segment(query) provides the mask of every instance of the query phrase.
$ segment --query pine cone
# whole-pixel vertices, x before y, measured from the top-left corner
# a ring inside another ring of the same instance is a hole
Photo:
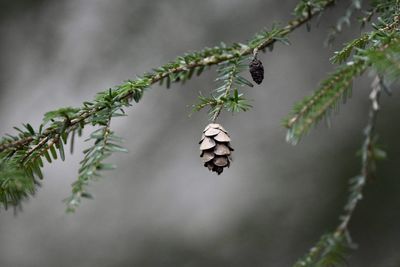
[[[219,124],[211,123],[204,129],[202,137],[199,143],[201,152],[200,157],[201,157],[205,167],[207,167],[210,171],[217,172],[219,176],[225,167],[229,167],[231,159],[231,151],[235,151],[230,145],[231,140],[226,130]]]
[[[255,58],[250,62],[249,66],[249,70],[253,80],[256,83],[260,85],[264,78],[264,69],[261,61],[256,58]]]

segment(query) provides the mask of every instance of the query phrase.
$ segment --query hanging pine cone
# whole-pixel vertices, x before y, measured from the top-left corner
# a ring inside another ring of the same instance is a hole
[[[249,66],[249,70],[253,80],[255,83],[259,84],[263,81],[264,75],[264,69],[261,61],[259,60],[255,57],[250,63]]]
[[[202,137],[199,143],[201,152],[200,157],[201,157],[205,167],[207,167],[210,171],[217,172],[219,176],[225,167],[229,167],[231,159],[231,152],[235,150],[229,145],[231,140],[226,130],[219,124],[211,123],[204,129]]]

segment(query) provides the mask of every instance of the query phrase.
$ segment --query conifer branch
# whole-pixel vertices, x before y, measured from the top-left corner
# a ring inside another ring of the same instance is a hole
[[[224,108],[231,112],[235,112],[246,111],[252,107],[243,96],[243,94],[239,94],[238,87],[245,86],[253,87],[252,83],[239,74],[249,67],[248,65],[243,63],[246,61],[246,57],[241,57],[230,61],[221,63],[218,66],[218,76],[216,80],[220,84],[213,92],[210,97],[199,96],[200,101],[201,102],[194,106],[194,110],[199,111],[208,106],[210,107],[209,113],[211,121],[215,123],[221,112]]]
[[[263,50],[268,47],[272,47],[275,42],[284,40],[286,35],[298,28],[309,21],[316,15],[323,11],[326,8],[334,4],[335,0],[316,0],[312,1],[307,1],[307,6],[300,5],[296,8],[298,17],[291,21],[284,28],[274,28],[271,32],[265,31],[258,34],[247,44],[234,44],[229,47],[217,47],[185,55],[155,70],[155,72],[146,74],[142,77],[134,81],[128,81],[121,85],[114,87],[121,92],[116,100],[120,101],[125,100],[135,97],[136,92],[143,90],[156,83],[167,79],[167,85],[171,82],[176,82],[190,78],[194,70],[196,70],[201,73],[204,67],[214,65],[240,57],[250,55],[254,49]],[[30,144],[35,138],[32,136],[27,136],[16,140],[5,138],[0,143],[0,152],[12,149],[19,149]],[[88,109],[78,113],[71,121],[69,128],[76,124],[84,122],[87,118],[106,107],[97,105],[91,109]],[[47,128],[39,138],[40,140],[55,133],[58,129]]]
[[[394,39],[390,44],[384,45],[386,46],[379,50],[370,51],[366,51],[360,55],[365,58],[372,66],[377,72],[385,76],[387,82],[392,83],[400,77],[400,36],[390,36]]]
[[[237,73],[238,68],[239,60],[235,60],[232,64],[228,64],[225,68],[221,67],[220,71],[220,75],[223,75],[220,79],[224,81],[224,83],[221,87],[218,92],[220,93],[219,96],[215,97],[217,104],[212,108],[212,112],[213,114],[211,118],[212,123],[213,122],[217,122],[216,121],[222,110],[224,106],[224,102],[221,98],[227,98],[230,96],[234,80]],[[224,69],[228,68],[226,71]]]
[[[21,201],[27,199],[31,195],[32,195],[36,192],[36,188],[41,184],[36,181],[27,172],[27,171],[21,168],[14,162],[6,162],[2,159],[0,159],[0,209],[2,205],[6,210],[9,206],[16,207],[21,206]]]
[[[42,123],[36,131],[30,124],[24,124],[22,129],[17,128],[19,135],[8,135],[0,139],[0,159],[5,168],[13,168],[17,166],[23,169],[26,178],[31,180],[34,186],[39,184],[36,179],[43,179],[42,169],[44,165],[42,159],[46,159],[50,163],[58,158],[65,159],[64,145],[70,142],[72,152],[74,139],[76,134],[81,135],[85,125],[106,125],[104,114],[115,108],[120,109],[130,106],[132,101],[139,102],[145,90],[154,84],[166,82],[168,88],[172,82],[184,82],[192,77],[195,72],[199,76],[206,67],[219,64],[229,64],[241,60],[254,51],[272,49],[275,42],[288,43],[286,36],[291,32],[312,19],[315,15],[320,13],[326,8],[334,4],[334,0],[310,0],[303,6],[303,1],[296,8],[297,16],[284,27],[273,26],[271,30],[265,30],[257,34],[246,44],[238,43],[228,46],[222,44],[213,48],[209,48],[196,52],[185,54],[166,64],[134,80],[129,80],[108,90],[99,93],[94,100],[84,102],[82,107],[78,108],[67,107],[52,111],[46,113]],[[223,107],[231,111],[245,110],[250,107],[236,90],[227,98],[222,97],[218,99],[224,102]],[[7,203],[18,203],[29,195],[16,192],[7,192],[3,194],[12,196],[15,201],[8,201],[8,198],[0,198],[8,202],[2,204],[7,207]],[[89,180],[90,175],[83,179],[81,172],[78,181]],[[235,81],[246,84],[245,80],[235,77]],[[14,190],[15,187],[3,187],[7,189]],[[114,112],[112,116],[122,115]],[[83,191],[75,195],[81,196]],[[16,177],[20,174],[15,172]]]
[[[322,82],[321,87],[310,97],[305,98],[302,102],[296,104],[293,110],[293,114],[283,123],[288,129],[286,139],[289,143],[296,144],[300,140],[301,136],[305,134],[310,128],[330,112],[329,111],[338,107],[338,101],[342,98],[344,102],[351,94],[351,90],[353,79],[363,73],[368,66],[364,61],[360,60],[338,68],[329,78]]]
[[[342,222],[335,231],[335,235],[341,235],[348,229],[348,225],[351,218],[358,203],[362,198],[362,192],[367,180],[371,179],[375,171],[375,161],[384,157],[384,152],[380,150],[375,146],[374,139],[374,135],[377,115],[379,110],[379,102],[382,89],[382,80],[377,74],[372,84],[372,90],[369,97],[371,102],[368,118],[368,123],[364,130],[365,139],[362,148],[362,161],[360,175],[351,180],[351,192],[345,208],[345,213],[342,217]]]
[[[91,133],[90,138],[85,141],[93,140],[94,142],[93,146],[85,150],[84,149],[85,158],[80,162],[81,166],[79,170],[79,175],[77,181],[72,184],[72,195],[65,200],[68,212],[73,212],[79,205],[82,198],[93,198],[87,191],[87,187],[90,181],[100,176],[99,171],[116,169],[113,164],[104,163],[103,161],[107,158],[114,152],[127,152],[127,150],[120,145],[122,140],[113,133],[110,127],[112,118],[116,116],[120,116],[121,105],[113,102],[113,95],[110,89],[108,97],[104,99],[108,100],[108,108],[91,120],[93,124],[102,126],[101,128],[97,129]]]
[[[348,62],[344,65],[338,67],[335,72],[322,82],[319,88],[314,94],[295,105],[292,112],[284,122],[284,126],[288,128],[286,140],[292,144],[296,144],[304,134],[308,132],[311,127],[317,123],[323,118],[329,116],[332,110],[338,109],[340,99],[346,100],[351,94],[351,87],[354,79],[364,73],[365,70],[371,66],[382,71],[388,72],[389,77],[398,77],[399,72],[395,71],[399,69],[398,59],[394,60],[398,55],[400,32],[397,30],[400,22],[399,16],[395,16],[396,18],[390,25],[384,24],[379,28],[367,34],[364,34],[359,38],[345,45],[343,49],[335,54],[332,60],[339,63],[346,61],[354,49],[356,51],[353,56],[353,60]],[[367,44],[370,44],[366,49]]]
[[[348,198],[344,208],[344,213],[340,218],[340,223],[334,231],[321,237],[319,241],[309,252],[309,253],[295,263],[294,267],[336,266],[341,263],[345,262],[346,251],[355,246],[351,239],[349,231],[349,224],[356,208],[363,195],[363,190],[367,181],[373,177],[376,169],[376,161],[385,158],[386,154],[376,146],[374,137],[375,131],[376,120],[379,109],[380,94],[383,89],[383,81],[381,77],[377,75],[372,84],[372,90],[369,97],[371,104],[368,115],[368,121],[364,131],[364,141],[361,150],[361,167],[360,174],[350,180],[350,190]]]

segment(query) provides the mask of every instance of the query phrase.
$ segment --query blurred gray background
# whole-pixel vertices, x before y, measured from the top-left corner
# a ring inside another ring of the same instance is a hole
[[[336,48],[359,32],[346,29],[332,48],[322,47],[328,28],[344,10],[347,4],[343,2],[323,15],[318,27],[314,20],[311,34],[302,28],[290,35],[291,46],[277,45],[273,52],[259,55],[265,66],[265,79],[262,85],[246,90],[247,97],[253,100],[254,110],[236,115],[223,113],[220,121],[230,132],[235,150],[233,165],[219,177],[209,172],[200,162],[197,142],[208,119],[205,111],[188,116],[200,90],[205,94],[214,87],[215,68],[183,85],[175,85],[169,90],[156,86],[148,90],[141,102],[127,110],[129,117],[115,119],[112,125],[117,134],[125,138],[129,154],[113,156],[109,161],[118,163],[118,170],[106,174],[89,188],[96,200],[86,200],[75,214],[66,214],[62,200],[69,195],[70,185],[76,178],[81,151],[90,144],[77,142],[74,155],[68,156],[66,161],[45,166],[43,186],[34,198],[24,204],[23,211],[15,216],[12,210],[0,211],[0,267],[50,266],[290,266],[318,240],[319,236],[335,227],[346,199],[347,180],[359,172],[359,160],[355,155],[362,142],[362,129],[366,123],[370,77],[366,76],[355,83],[354,96],[333,120],[331,130],[322,124],[295,147],[285,143],[285,132],[280,123],[296,101],[309,94],[332,68],[328,59]],[[225,42],[246,41],[256,32],[274,22],[286,23],[297,1],[225,0],[188,1],[136,0],[65,0],[9,1],[1,0],[0,5],[0,134],[13,133],[12,127],[25,122],[38,126],[45,112],[63,106],[79,106],[83,101],[92,99],[95,93],[150,70],[183,53]],[[378,126],[381,141],[390,158],[379,164],[378,179],[369,183],[365,195],[351,223],[353,238],[360,247],[349,257],[349,266],[400,266],[398,249],[400,245],[399,118],[399,93],[395,90],[393,97],[384,96]]]

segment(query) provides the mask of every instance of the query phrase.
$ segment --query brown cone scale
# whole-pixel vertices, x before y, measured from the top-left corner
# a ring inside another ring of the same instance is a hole
[[[218,175],[222,173],[224,168],[230,166],[231,156],[233,149],[230,144],[231,140],[226,130],[219,124],[211,123],[205,128],[203,132],[202,137],[199,143],[201,152],[200,157],[201,157],[205,167],[206,167],[211,171],[216,172]]]

